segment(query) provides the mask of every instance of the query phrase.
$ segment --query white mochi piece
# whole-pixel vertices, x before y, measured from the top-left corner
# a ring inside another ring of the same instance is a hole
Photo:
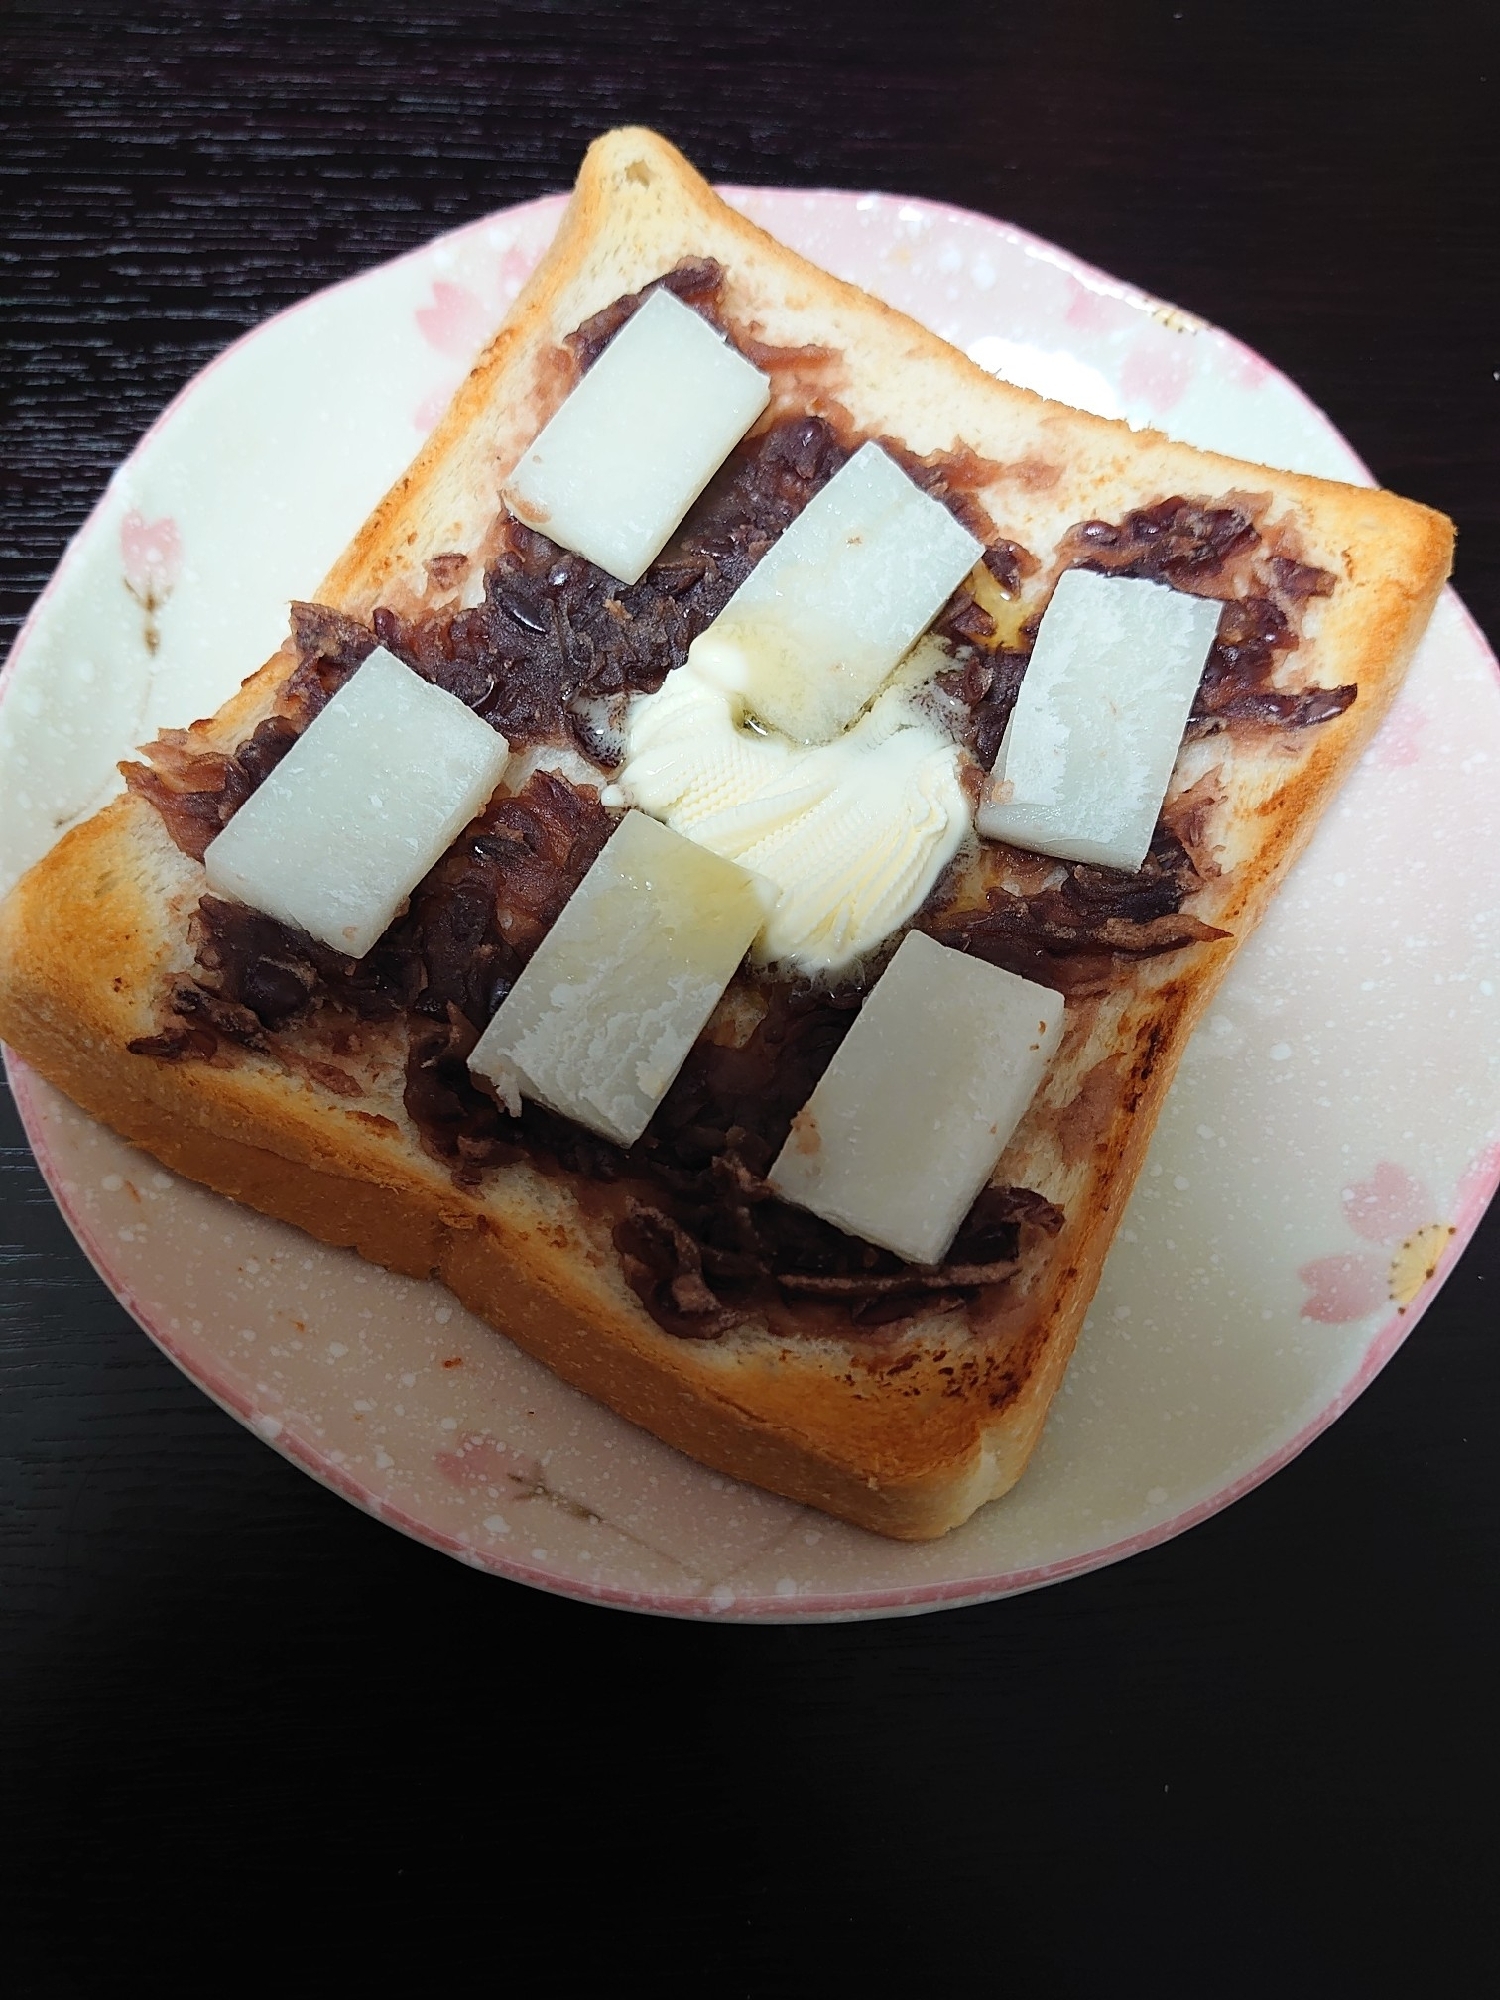
[[[919,1264],[939,1264],[1035,1093],[1060,1036],[1065,1006],[1061,994],[911,932],[906,936],[796,1121],[768,1177],[780,1195],[855,1235]]]
[[[516,1090],[623,1146],[641,1135],[767,915],[767,891],[752,873],[634,810],[624,818],[508,994],[469,1058],[470,1067],[491,1080],[512,1106]]]
[[[455,697],[426,681],[382,647],[373,651],[208,847],[204,859],[209,889],[247,904],[356,959],[363,956],[392,922],[402,903],[494,793],[508,761],[507,741]]]
[[[694,642],[688,658],[699,673],[741,699],[762,723],[801,743],[830,742],[861,711],[981,556],[983,547],[942,505],[923,492],[876,443],[867,443],[821,490],[768,552],[710,627]]]
[[[1048,605],[976,823],[981,835],[1059,857],[1132,871],[1139,869],[1149,848],[1196,691],[1215,635],[1223,605],[1148,580],[1114,578],[1075,568],[1062,574]]]
[[[613,338],[521,459],[504,490],[507,503],[521,520],[627,583],[634,583],[656,558],[706,484],[769,401],[770,380],[741,356],[699,315],[664,288],[652,294]]]

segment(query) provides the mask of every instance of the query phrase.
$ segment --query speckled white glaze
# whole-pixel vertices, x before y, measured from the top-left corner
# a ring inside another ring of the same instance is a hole
[[[781,1619],[876,1616],[993,1597],[1067,1576],[1159,1542],[1249,1490],[1333,1419],[1397,1347],[1472,1229],[1500,1175],[1500,682],[1483,641],[1452,594],[1444,599],[1397,709],[1234,971],[1188,1054],[1037,1457],[1018,1490],[936,1545],[896,1546],[707,1472],[565,1387],[431,1285],[395,1278],[167,1175],[11,1061],[16,1095],[43,1168],[83,1246],[119,1297],[195,1382],[293,1461],[389,1523],[480,1567],[572,1594],[669,1614]],[[307,592],[414,449],[552,233],[561,197],[497,215],[310,301],[238,343],[180,396],[121,469],[31,616],[0,686],[0,886],[114,788],[113,761],[152,730],[209,711],[280,642],[288,596]],[[1236,341],[1008,226],[936,205],[880,196],[739,189],[731,199],[797,248],[919,317],[998,373],[1253,459],[1357,480],[1368,476],[1330,424],[1294,387]]]

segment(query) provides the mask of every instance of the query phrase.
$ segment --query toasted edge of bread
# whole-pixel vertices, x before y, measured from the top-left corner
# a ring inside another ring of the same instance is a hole
[[[186,1176],[399,1271],[440,1277],[462,1301],[565,1378],[702,1462],[893,1537],[936,1537],[1016,1482],[1042,1429],[1182,1048],[1230,960],[1388,708],[1449,568],[1453,532],[1442,516],[1388,494],[1250,466],[1099,419],[996,381],[922,327],[796,256],[728,207],[656,134],[625,129],[592,146],[553,245],[415,462],[381,502],[315,595],[354,615],[422,599],[428,556],[479,548],[499,512],[502,480],[562,393],[556,344],[588,315],[692,254],[720,259],[731,317],[771,346],[808,351],[802,400],[922,453],[965,444],[987,463],[979,498],[1004,533],[1041,553],[1081,518],[1119,515],[1166,493],[1250,496],[1265,527],[1339,578],[1334,596],[1314,606],[1295,662],[1308,683],[1358,682],[1359,698],[1343,715],[1309,730],[1221,738],[1221,874],[1193,901],[1194,912],[1233,935],[1137,964],[1117,992],[1071,1010],[1065,1045],[995,1178],[1036,1187],[1062,1205],[1067,1221],[1034,1281],[965,1316],[933,1313],[878,1337],[778,1337],[755,1323],[708,1342],[665,1334],[631,1293],[586,1189],[527,1165],[496,1169],[478,1189],[461,1186],[423,1150],[402,1105],[399,1050],[376,1048],[351,1072],[285,1051],[173,1063],[127,1053],[130,1040],[157,1032],[165,979],[188,964],[187,919],[204,884],[147,804],[127,795],[66,836],[21,882],[0,911],[0,1035],[82,1107]],[[206,747],[231,747],[268,712],[293,658],[286,648],[195,734]]]

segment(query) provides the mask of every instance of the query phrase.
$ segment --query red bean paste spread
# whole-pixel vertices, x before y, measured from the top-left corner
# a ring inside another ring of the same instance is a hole
[[[1026,1232],[1056,1233],[1062,1212],[1027,1188],[986,1188],[938,1269],[916,1267],[774,1197],[764,1177],[853,1020],[864,992],[760,977],[761,1019],[738,1047],[700,1038],[639,1142],[625,1150],[529,1100],[514,1118],[473,1082],[466,1057],[615,826],[596,793],[539,770],[516,796],[495,798],[414,892],[406,910],[362,960],[352,960],[264,915],[205,893],[190,923],[195,965],[169,994],[170,1026],[130,1046],[157,1058],[212,1057],[223,1041],[255,1049],[320,1008],[352,1022],[405,1020],[408,1041],[404,1102],[425,1146],[467,1181],[520,1158],[626,1190],[615,1239],[628,1280],[661,1326],[684,1337],[714,1337],[770,1296],[840,1304],[854,1326],[876,1327],[936,1306],[957,1307],[1016,1271]],[[629,694],[657,689],[771,546],[862,441],[818,415],[783,415],[733,453],[656,563],[629,587],[509,516],[500,523],[479,604],[408,615],[377,607],[368,625],[320,604],[293,605],[295,664],[271,715],[231,753],[202,752],[184,731],[166,731],[124,775],[159,812],[177,846],[196,859],[377,643],[473,709],[517,747],[573,743],[605,770],[617,757],[600,717]],[[1226,602],[1188,730],[1312,726],[1349,706],[1354,687],[1285,693],[1273,684],[1303,601],[1333,588],[1327,573],[1267,551],[1247,514],[1172,496],[1116,522],[1083,521],[1064,538],[1061,564],[1154,579]],[[939,896],[916,922],[942,941],[1070,992],[1101,984],[1120,963],[1220,935],[1181,908],[1203,880],[1195,855],[1216,796],[1200,784],[1164,813],[1146,863],[1136,875],[1077,863],[1048,867],[1046,885],[1028,893],[993,887],[980,909],[946,913]],[[991,768],[1035,641],[1038,611],[1012,647],[996,648],[994,618],[961,586],[934,625],[954,659],[938,683],[965,719],[960,733],[979,765]],[[973,494],[989,470],[963,447],[924,459],[882,438],[905,469],[981,538],[986,569],[1004,594],[1015,597],[1038,560],[1000,534]],[[722,316],[723,270],[709,259],[688,261],[593,316],[564,343],[582,372],[652,291],[666,285],[763,366],[774,353],[736,331]],[[442,590],[468,569],[457,554],[427,566]]]

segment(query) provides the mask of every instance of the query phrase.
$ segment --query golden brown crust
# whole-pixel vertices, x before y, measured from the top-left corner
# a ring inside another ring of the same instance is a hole
[[[898,436],[918,452],[967,444],[991,466],[981,497],[1004,534],[1044,550],[1085,514],[1114,517],[1164,494],[1257,493],[1263,518],[1340,581],[1313,613],[1295,662],[1309,683],[1359,682],[1355,706],[1314,730],[1216,738],[1225,795],[1223,872],[1194,902],[1195,913],[1234,936],[1141,964],[1126,989],[1070,1009],[1064,1048],[998,1171],[1059,1201],[1068,1217],[1042,1278],[1019,1300],[998,1290],[982,1325],[940,1314],[877,1338],[778,1340],[760,1327],[703,1344],[665,1335],[626,1288],[605,1231],[558,1181],[524,1167],[500,1169],[478,1190],[459,1187],[421,1149],[400,1102],[400,1045],[361,1068],[362,1098],[328,1091],[309,1067],[258,1055],[172,1063],[127,1053],[130,1039],[153,1033],[164,976],[186,960],[185,921],[202,881],[141,800],[124,798],[62,840],[0,909],[0,1034],[85,1108],[190,1177],[396,1269],[442,1277],[460,1298],[569,1380],[703,1461],[894,1537],[940,1535],[1020,1477],[1070,1353],[1178,1057],[1229,961],[1387,709],[1448,570],[1452,529],[1442,517],[1393,496],[1243,465],[1067,409],[995,381],[911,321],[795,257],[726,206],[655,134],[624,130],[596,142],[552,248],[418,459],[382,502],[317,594],[354,614],[421,590],[428,555],[478,547],[497,510],[500,479],[559,392],[556,341],[591,312],[691,253],[724,262],[735,323],[782,347],[821,345],[840,357],[808,393],[832,399],[857,429]],[[198,731],[207,742],[234,743],[268,710],[291,658],[281,653]]]

